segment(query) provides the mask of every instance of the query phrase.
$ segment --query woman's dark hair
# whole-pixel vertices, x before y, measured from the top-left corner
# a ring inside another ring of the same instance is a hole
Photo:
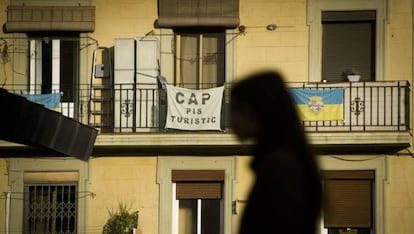
[[[257,115],[260,122],[260,126],[258,140],[260,144],[270,144],[274,146],[296,151],[298,149],[303,147],[307,150],[306,142],[302,126],[295,108],[294,104],[282,77],[278,72],[270,71],[251,75],[233,85],[231,92],[231,99],[234,106],[238,103],[249,106]]]
[[[259,73],[249,76],[235,84],[232,88],[231,95],[232,108],[238,109],[242,111],[246,108],[254,112],[258,119],[259,123],[257,144],[255,148],[254,159],[251,164],[252,168],[256,168],[266,157],[272,157],[276,155],[271,153],[274,149],[278,152],[289,152],[291,157],[295,157],[297,162],[301,165],[301,171],[296,172],[305,176],[304,190],[309,192],[305,195],[313,202],[306,205],[306,211],[309,215],[309,230],[314,230],[316,223],[322,204],[322,193],[318,167],[316,160],[307,143],[302,125],[297,113],[295,105],[281,75],[276,72],[271,71]]]

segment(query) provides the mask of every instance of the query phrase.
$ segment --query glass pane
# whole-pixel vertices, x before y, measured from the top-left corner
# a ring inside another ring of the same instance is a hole
[[[79,42],[74,40],[62,40],[60,43],[60,91],[63,92],[62,101],[65,102],[73,102],[75,99],[75,86],[78,76],[78,47]]]
[[[36,59],[40,59],[41,63],[42,79],[42,93],[51,93],[52,91],[52,42],[48,40],[43,40],[42,42],[41,53],[41,57]]]
[[[210,33],[192,34],[182,34],[180,44],[180,58],[176,61],[180,63],[180,72],[178,81],[183,87],[196,89],[217,87],[224,84],[225,78],[225,32],[214,33],[208,32]],[[203,51],[199,51],[201,47]]]
[[[196,234],[197,232],[197,200],[193,199],[189,200],[180,200],[179,203],[179,234]]]
[[[199,82],[199,74],[198,76],[199,70],[199,34],[194,34],[192,35],[181,35],[181,46],[179,62],[180,62],[180,70],[181,72],[179,81],[183,87],[195,89],[199,87],[197,85]]]
[[[224,50],[225,52],[224,45],[224,34],[205,34],[203,38],[203,56],[202,54],[203,62],[203,76],[202,78],[204,86],[208,88],[219,86],[224,84]]]
[[[220,200],[216,199],[211,199],[213,200],[202,200],[202,210],[201,215],[202,219],[201,224],[202,222],[202,234],[217,234],[221,233],[220,224],[221,219],[220,204],[221,204]]]
[[[198,208],[201,209],[201,234],[218,234],[222,233],[222,225],[221,204],[221,200],[215,199],[206,199],[201,201],[201,207]],[[185,200],[179,200],[179,234],[197,234],[197,199],[187,199]]]

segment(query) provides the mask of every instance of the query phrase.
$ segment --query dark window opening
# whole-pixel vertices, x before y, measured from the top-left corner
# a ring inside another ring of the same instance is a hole
[[[75,184],[42,184],[38,185],[34,184],[26,184],[24,187],[24,228],[23,226],[24,233],[76,233],[77,217],[77,189]]]
[[[324,11],[322,14],[322,25],[323,29],[322,42],[322,79],[329,81],[346,81],[346,77],[342,73],[348,69],[354,69],[360,72],[361,76],[361,81],[375,81],[376,34],[376,11]]]
[[[36,51],[35,59],[41,70],[41,71],[37,80],[41,81],[40,88],[42,94],[57,92],[61,92],[62,94],[61,102],[76,102],[77,100],[79,76],[79,57],[80,49],[79,34],[73,33],[62,32],[52,34],[48,33],[43,35],[38,33],[28,33],[29,39],[38,41],[40,46],[39,51]],[[59,80],[57,81],[53,81],[53,76],[58,76]],[[54,43],[59,43],[59,46],[54,48]],[[30,69],[35,69],[34,67]]]
[[[60,66],[60,89],[63,93],[62,100],[64,102],[74,102],[76,99],[76,89],[78,80],[79,66],[78,68],[79,62],[79,41],[70,40],[68,41],[62,40],[60,46],[61,59]]]

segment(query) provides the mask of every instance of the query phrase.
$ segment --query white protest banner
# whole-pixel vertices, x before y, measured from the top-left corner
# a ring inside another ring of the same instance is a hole
[[[222,99],[224,90],[224,86],[208,89],[196,90],[181,88],[170,85],[166,85],[167,89],[167,96],[168,106],[166,123],[165,128],[169,128],[183,130],[221,130],[220,125]]]

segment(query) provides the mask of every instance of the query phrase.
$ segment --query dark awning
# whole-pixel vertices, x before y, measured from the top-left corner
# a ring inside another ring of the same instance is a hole
[[[51,31],[65,31],[88,32],[93,32],[95,27],[95,6],[39,6],[9,5],[7,8],[7,21],[3,26],[3,30],[5,33],[18,32]]]
[[[8,141],[52,150],[66,155],[75,157],[86,161],[91,155],[97,135],[97,130],[81,123],[71,118],[65,116],[58,112],[46,108],[40,104],[29,101],[23,97],[9,92],[0,88],[0,101],[3,111],[0,117],[0,139]]]
[[[177,0],[158,0],[158,7],[159,17],[156,22],[156,26],[162,28],[193,27],[212,27],[235,28],[240,24],[239,15],[239,0],[190,0],[185,2]]]

